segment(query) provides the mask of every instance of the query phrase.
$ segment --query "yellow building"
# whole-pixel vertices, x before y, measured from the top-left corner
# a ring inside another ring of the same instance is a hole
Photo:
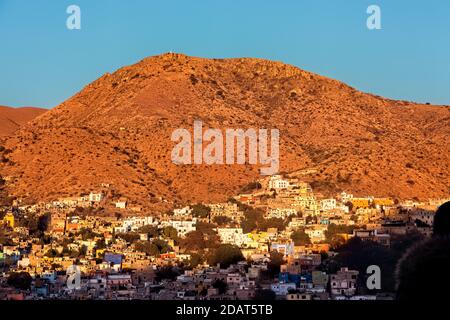
[[[369,199],[365,198],[353,198],[350,200],[353,206],[353,207],[358,208],[368,208],[369,206]]]
[[[349,239],[353,237],[353,235],[351,234],[343,233],[339,233],[335,235],[341,237],[344,241],[348,241]]]
[[[104,257],[105,249],[97,249],[95,254],[97,259]]]
[[[13,214],[12,213],[8,213],[5,215],[3,220],[6,225],[12,228],[14,228],[15,224],[15,219]]]
[[[390,198],[375,198],[373,201],[375,205],[384,206],[390,206],[394,205],[394,201]]]
[[[268,241],[268,233],[266,232],[261,232],[255,233],[257,232],[251,232],[253,233],[248,233],[247,236],[252,240],[258,242],[264,242]]]

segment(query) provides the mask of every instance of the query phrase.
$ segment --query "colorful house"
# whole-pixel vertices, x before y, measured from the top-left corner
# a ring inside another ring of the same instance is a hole
[[[4,223],[11,228],[14,228],[15,224],[15,220],[14,215],[10,212],[6,214],[3,219]]]
[[[377,206],[390,206],[394,205],[394,201],[390,198],[375,198],[373,201],[373,203]]]
[[[369,199],[367,198],[353,198],[349,201],[352,203],[353,207],[358,208],[368,208],[369,206]]]

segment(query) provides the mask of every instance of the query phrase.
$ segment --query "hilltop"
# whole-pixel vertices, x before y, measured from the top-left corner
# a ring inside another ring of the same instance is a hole
[[[225,59],[205,59],[176,54],[164,54],[146,58],[135,64],[104,75],[63,103],[20,128],[4,145],[11,151],[8,155],[9,162],[0,166],[0,174],[10,178],[7,188],[11,194],[31,201],[46,200],[97,190],[102,183],[112,184],[115,196],[125,196],[137,204],[157,206],[192,201],[223,201],[249,183],[260,177],[258,167],[249,165],[177,166],[171,162],[171,133],[178,128],[192,129],[193,120],[202,120],[206,128],[278,128],[280,132],[280,169],[310,182],[315,189],[325,194],[345,190],[361,195],[389,196],[399,198],[424,198],[449,196],[449,107],[425,105],[404,101],[396,101],[361,92],[343,83],[283,63],[251,58]]]

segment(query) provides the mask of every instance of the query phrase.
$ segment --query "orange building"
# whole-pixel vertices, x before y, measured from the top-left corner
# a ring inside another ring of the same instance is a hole
[[[69,232],[78,232],[79,228],[79,224],[75,223],[67,223],[66,226],[66,231]]]
[[[369,199],[365,198],[353,198],[350,200],[353,206],[353,207],[358,208],[368,208],[369,206]]]
[[[375,198],[373,201],[373,202],[375,205],[384,206],[390,206],[394,205],[394,201],[390,198]]]
[[[324,252],[328,252],[330,249],[330,245],[326,243],[320,244],[322,243],[316,243],[311,245],[312,249],[311,247],[312,252],[319,253]]]

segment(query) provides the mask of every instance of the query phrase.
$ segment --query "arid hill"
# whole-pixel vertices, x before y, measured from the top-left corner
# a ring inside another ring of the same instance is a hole
[[[276,128],[280,130],[281,171],[291,173],[311,182],[314,188],[326,194],[346,190],[358,195],[390,196],[400,198],[424,198],[449,196],[449,124],[450,114],[448,106],[432,106],[392,100],[360,92],[338,81],[320,76],[283,63],[250,58],[232,59],[205,59],[176,54],[165,54],[145,59],[134,65],[125,67],[112,74],[106,74],[60,105],[20,129],[4,146],[12,151],[7,155],[9,160],[0,169],[1,175],[9,177],[8,190],[15,196],[32,200],[48,200],[98,189],[102,183],[111,183],[116,197],[124,196],[141,205],[193,201],[221,201],[238,192],[242,187],[260,177],[258,167],[250,165],[176,165],[171,162],[171,152],[175,143],[171,141],[171,133],[178,128],[192,129],[194,120],[199,119],[209,128]]]
[[[13,108],[4,106],[0,106],[0,137],[12,135],[20,126],[32,120],[43,113],[47,111],[47,109],[44,109],[31,107]]]

